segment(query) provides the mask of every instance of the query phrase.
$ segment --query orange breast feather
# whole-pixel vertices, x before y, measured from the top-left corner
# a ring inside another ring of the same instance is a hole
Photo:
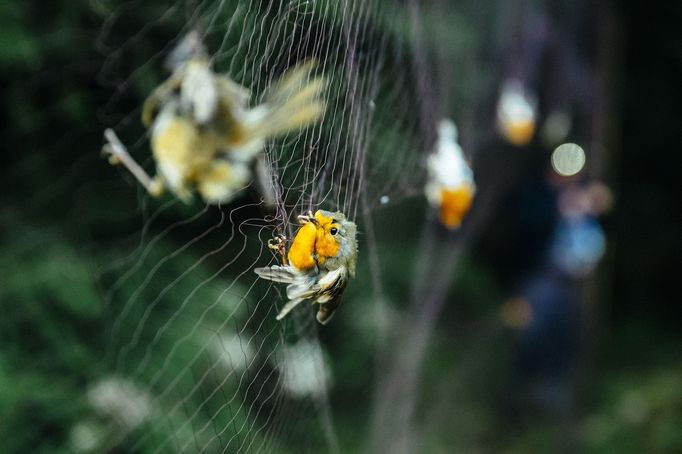
[[[513,121],[509,121],[504,127],[505,131],[504,131],[507,138],[513,145],[520,146],[526,146],[531,140],[534,134],[535,125],[533,120],[515,120]]]
[[[319,209],[315,214],[315,217],[320,225],[317,229],[317,239],[315,245],[315,250],[318,257],[318,261],[320,265],[324,264],[327,258],[337,256],[340,248],[339,244],[330,233],[330,228],[333,223],[333,219],[324,215]]]
[[[305,223],[298,231],[291,246],[288,254],[288,258],[291,265],[300,270],[307,270],[313,268],[316,263],[313,257],[316,239],[316,226],[312,223]]]
[[[323,228],[319,228],[317,232],[317,240],[315,245],[315,249],[318,256],[318,260],[322,265],[326,260],[326,258],[332,257],[336,257],[339,252],[339,243],[335,241],[331,234]]]
[[[445,227],[453,229],[459,227],[464,217],[469,210],[473,197],[473,190],[468,186],[464,185],[453,189],[446,188],[442,190],[441,195],[440,218],[441,222]]]

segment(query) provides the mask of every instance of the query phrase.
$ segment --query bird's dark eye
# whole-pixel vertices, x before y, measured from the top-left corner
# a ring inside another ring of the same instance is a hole
[[[330,232],[332,235],[336,235],[338,233],[338,229],[336,228],[332,228],[331,227]]]

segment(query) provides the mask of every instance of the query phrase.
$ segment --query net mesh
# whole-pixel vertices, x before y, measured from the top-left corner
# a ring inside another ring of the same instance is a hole
[[[268,142],[265,148],[266,175],[273,182],[276,204],[268,208],[253,187],[226,206],[203,206],[198,202],[188,205],[172,200],[151,201],[140,188],[136,199],[141,228],[114,245],[98,245],[99,273],[111,319],[103,368],[146,391],[145,420],[134,427],[120,428],[105,443],[153,452],[279,452],[320,449],[339,451],[329,398],[333,377],[329,354],[320,345],[315,318],[306,310],[295,311],[285,322],[275,322],[276,309],[285,301],[282,287],[258,281],[252,269],[277,262],[265,245],[277,233],[292,237],[296,214],[320,208],[341,211],[356,222],[363,211],[369,229],[372,211],[420,193],[423,183],[421,124],[413,106],[422,104],[414,76],[422,73],[415,62],[410,34],[411,10],[385,1],[351,2],[221,2],[178,3],[157,13],[158,22],[146,23],[130,37],[116,36],[116,29],[142,3],[132,2],[110,13],[98,43],[104,49],[112,48],[99,78],[115,90],[101,114],[104,123],[116,130],[146,169],[153,168],[148,142],[139,125],[140,108],[132,101],[163,80],[163,59],[186,33],[199,29],[212,58],[214,70],[249,88],[256,103],[263,100],[268,89],[286,69],[309,59],[317,62],[315,72],[328,80],[325,92],[326,113],[316,125]],[[179,24],[163,49],[145,49],[145,37],[172,29]],[[145,65],[127,69],[127,55],[149,54]],[[121,172],[133,187],[136,182]],[[364,224],[360,222],[362,249]]]
[[[82,339],[98,356],[95,368],[77,359],[74,374],[87,383],[85,401],[71,434],[74,451],[187,452],[269,452],[346,451],[362,447],[368,424],[354,414],[368,414],[373,368],[362,367],[381,353],[381,346],[411,285],[401,274],[392,244],[399,241],[404,254],[413,256],[417,245],[407,237],[377,238],[373,225],[407,222],[391,209],[422,195],[425,177],[424,158],[433,141],[437,117],[449,109],[434,93],[447,93],[452,82],[438,60],[462,61],[476,49],[471,40],[451,49],[439,42],[446,35],[470,36],[471,30],[436,3],[420,10],[415,3],[383,0],[237,2],[232,0],[149,2],[138,0],[121,3],[91,2],[94,15],[83,34],[99,52],[103,65],[84,52],[62,69],[38,74],[26,84],[39,90],[64,83],[63,74],[73,75],[73,81],[97,85],[96,118],[81,127],[67,130],[46,152],[21,155],[12,169],[11,182],[25,198],[11,201],[33,225],[63,225],[65,230],[27,229],[26,235],[42,236],[36,247],[63,257],[85,256],[93,274],[95,289],[72,289],[103,303],[103,315],[80,314],[90,338]],[[254,184],[227,205],[205,206],[198,197],[188,205],[170,196],[152,199],[124,169],[109,167],[94,147],[83,150],[83,144],[99,140],[104,129],[113,128],[136,160],[151,174],[154,168],[148,135],[140,121],[143,99],[168,76],[163,61],[186,34],[198,29],[216,70],[252,91],[253,104],[264,101],[269,87],[288,69],[310,59],[317,63],[312,77],[324,75],[326,112],[319,123],[265,143],[266,176],[273,184],[276,204],[269,208]],[[252,269],[277,263],[266,242],[278,233],[291,238],[296,228],[296,215],[314,209],[339,210],[359,225],[358,277],[352,281],[331,327],[320,330],[310,307],[300,307],[280,323],[274,318],[286,299],[283,287],[259,280]],[[27,149],[44,149],[32,130],[56,115],[47,110],[21,138]],[[365,432],[340,444],[336,417]],[[78,252],[53,250],[44,242],[68,236]],[[333,398],[358,400],[352,410],[334,407]],[[340,375],[345,381],[342,395],[329,395]],[[358,371],[355,381],[337,373],[340,369]],[[46,181],[39,187],[25,187],[25,181]],[[9,226],[13,217],[5,212],[3,218]],[[472,75],[459,73],[459,82]]]
[[[45,435],[44,451],[66,442],[75,452],[342,452],[411,450],[417,439],[441,450],[443,440],[465,452],[499,429],[498,419],[469,422],[470,383],[500,375],[490,371],[466,372],[497,343],[487,339],[498,332],[494,278],[478,282],[468,310],[491,319],[490,328],[456,333],[459,324],[447,319],[448,336],[439,337],[435,327],[449,302],[461,309],[463,301],[451,285],[485,216],[510,200],[502,196],[527,174],[528,151],[505,147],[495,127],[495,107],[502,83],[511,78],[533,91],[548,54],[577,44],[561,33],[559,17],[536,28],[532,12],[545,14],[544,2],[373,0],[167,1],[59,0],[39,5],[41,15],[55,16],[55,22],[36,23],[24,35],[40,41],[41,57],[17,72],[27,79],[5,87],[7,114],[15,117],[6,152],[12,163],[4,173],[11,190],[0,191],[2,231],[7,251],[0,258],[8,278],[0,291],[6,312],[0,333],[14,348],[3,349],[2,372],[28,384],[18,397],[37,404],[16,411]],[[163,62],[189,32],[199,32],[216,71],[250,90],[253,106],[266,100],[270,88],[285,72],[306,61],[317,62],[309,78],[325,77],[325,112],[319,122],[265,143],[263,177],[272,184],[273,206],[255,181],[227,204],[205,205],[198,196],[189,204],[168,195],[153,199],[124,168],[110,166],[98,153],[105,127],[113,129],[142,168],[155,173],[148,132],[141,123],[142,101],[169,75]],[[331,324],[321,329],[310,305],[303,304],[281,321],[274,319],[287,299],[284,286],[259,279],[252,270],[281,261],[266,245],[278,234],[291,239],[298,226],[296,215],[319,208],[340,211],[359,225],[358,269]],[[457,122],[462,149],[475,162],[489,162],[476,170],[477,198],[463,230],[446,236],[424,201],[425,159],[433,147],[438,121],[447,115]],[[554,64],[549,98],[583,98],[586,110],[596,97],[575,96],[592,83],[567,70],[579,56],[568,52]],[[495,249],[504,267],[516,268],[515,258]],[[505,235],[495,233],[491,249],[510,242]],[[435,350],[439,360],[424,366]],[[41,131],[60,132],[56,140]],[[547,36],[524,33],[537,28]],[[575,129],[593,124],[588,117]],[[586,145],[589,134],[575,138]]]

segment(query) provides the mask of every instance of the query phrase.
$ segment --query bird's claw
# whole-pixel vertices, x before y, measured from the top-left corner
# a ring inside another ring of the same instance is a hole
[[[274,252],[280,255],[283,265],[287,266],[286,251],[286,236],[281,234],[277,234],[274,238],[269,239],[267,243],[268,248]]]

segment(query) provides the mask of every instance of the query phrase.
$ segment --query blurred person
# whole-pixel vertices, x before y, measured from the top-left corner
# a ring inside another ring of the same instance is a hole
[[[521,399],[514,402],[517,411],[533,409],[541,413],[562,417],[568,416],[572,410],[573,396],[572,386],[578,358],[581,329],[581,307],[583,303],[583,285],[587,277],[594,271],[605,251],[605,236],[597,217],[610,209],[611,197],[609,189],[601,183],[580,184],[569,178],[553,177],[558,190],[556,199],[558,214],[546,251],[539,263],[523,283],[519,294],[506,302],[500,311],[504,325],[519,331],[519,341],[516,351],[512,392]]]

